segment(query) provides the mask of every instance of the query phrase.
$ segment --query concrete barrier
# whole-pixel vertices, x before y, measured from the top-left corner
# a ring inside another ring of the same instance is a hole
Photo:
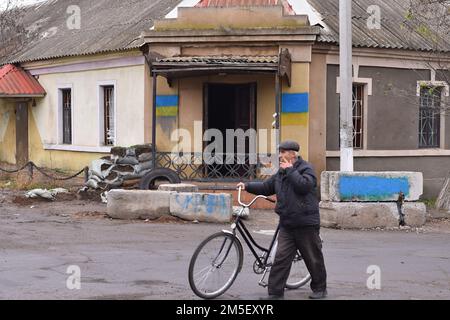
[[[194,193],[172,193],[170,197],[170,211],[171,215],[190,221],[198,220],[199,221],[206,222],[225,223],[230,222],[232,215],[232,202],[231,195],[227,194],[216,194]]]
[[[190,184],[163,184],[159,186],[158,190],[160,191],[164,191],[183,192],[198,192],[199,190],[198,186]]]
[[[419,172],[328,172],[322,172],[321,179],[321,200],[335,202],[368,202],[391,201],[397,201],[400,190],[406,195],[406,201],[418,201],[423,193],[423,175]]]
[[[111,190],[108,194],[107,214],[112,218],[116,219],[129,220],[147,219],[154,220],[166,215],[170,215],[170,196],[171,192],[144,190],[146,191],[134,190]]]
[[[375,203],[355,202],[351,203],[341,202],[326,202],[322,201],[320,204],[321,226],[326,227],[352,229],[358,229],[382,227],[384,228],[399,227],[399,215],[396,203]],[[403,208],[405,216],[406,225],[413,227],[422,227],[426,221],[426,208],[425,204],[418,202],[412,203],[405,203]]]

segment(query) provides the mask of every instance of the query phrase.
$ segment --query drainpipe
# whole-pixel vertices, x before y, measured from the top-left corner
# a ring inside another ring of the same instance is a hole
[[[351,172],[354,172],[353,147],[353,127],[352,74],[352,19],[351,0],[339,0],[340,30],[340,113],[340,171]]]
[[[275,78],[275,97],[276,101],[275,106],[275,126],[274,126],[277,131],[276,132],[276,156],[275,161],[278,161],[279,155],[279,146],[281,142],[280,140],[281,138],[281,108],[280,93],[281,89],[280,78],[279,74],[277,71]]]
[[[152,95],[153,93],[152,99],[153,97],[152,112],[152,153],[153,165],[153,169],[156,169],[156,161],[157,163],[156,154],[156,112],[157,84],[157,75],[156,73],[152,71],[153,86],[153,90]]]

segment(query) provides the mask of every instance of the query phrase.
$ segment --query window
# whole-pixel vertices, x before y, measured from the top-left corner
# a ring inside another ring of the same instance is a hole
[[[363,149],[363,133],[364,135],[363,129],[364,125],[363,121],[364,103],[364,84],[353,84],[353,147],[356,149]]]
[[[61,89],[61,94],[62,102],[61,100],[62,112],[62,144],[72,144],[72,89]]]
[[[115,146],[115,109],[114,86],[103,86],[101,87],[103,99],[102,105],[103,113],[103,140],[105,145],[110,146]]]
[[[442,87],[424,86],[420,88],[420,99],[419,122],[419,148],[438,148],[440,145],[440,120]]]

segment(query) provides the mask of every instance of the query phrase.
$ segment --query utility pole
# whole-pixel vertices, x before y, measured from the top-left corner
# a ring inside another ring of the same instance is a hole
[[[352,65],[352,12],[351,8],[352,4],[352,0],[339,0],[340,38],[340,171],[353,172],[354,168],[353,161],[353,112]]]

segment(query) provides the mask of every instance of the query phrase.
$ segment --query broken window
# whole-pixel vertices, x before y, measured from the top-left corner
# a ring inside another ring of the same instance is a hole
[[[115,146],[115,117],[114,94],[115,94],[114,90],[114,86],[103,86],[103,96],[104,132],[104,141],[105,145],[110,146]]]
[[[437,87],[427,86],[421,88],[420,95],[419,125],[419,148],[438,148],[440,145],[440,123],[441,101],[442,87]]]
[[[364,84],[353,84],[353,145],[355,149],[363,149],[363,122],[364,100]]]
[[[71,100],[72,93],[71,89],[63,89],[61,90],[62,104],[62,140],[63,144],[72,144],[72,98]]]

